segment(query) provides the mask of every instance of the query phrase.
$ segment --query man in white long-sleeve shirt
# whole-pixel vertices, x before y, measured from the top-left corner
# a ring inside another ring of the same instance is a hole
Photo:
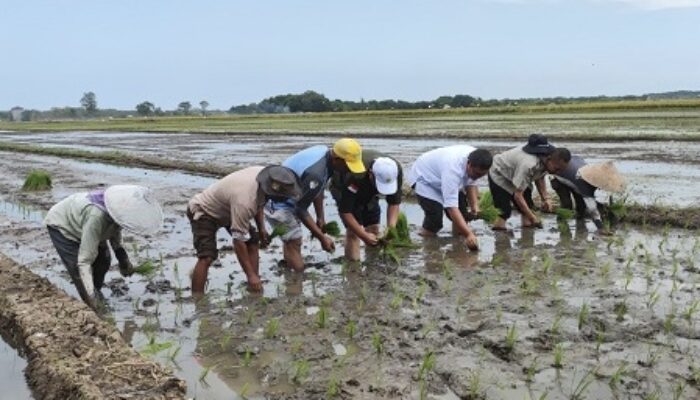
[[[408,178],[409,185],[413,187],[418,198],[419,204],[425,213],[421,234],[425,236],[434,236],[443,226],[443,211],[452,222],[453,226],[453,233],[463,235],[469,248],[473,250],[478,250],[478,240],[468,224],[467,202],[474,217],[479,214],[477,180],[487,174],[492,162],[492,156],[490,152],[484,149],[479,149],[466,145],[455,145],[432,150],[420,156],[414,163],[409,171]]]
[[[133,269],[121,240],[122,227],[136,234],[146,234],[154,232],[162,225],[162,209],[146,187],[132,185],[116,185],[103,190],[73,194],[55,205],[50,209],[44,221],[52,241],[82,299],[95,309],[95,290],[99,291],[103,284],[105,276],[111,264],[108,242],[117,257],[121,274],[127,276],[131,274]]]

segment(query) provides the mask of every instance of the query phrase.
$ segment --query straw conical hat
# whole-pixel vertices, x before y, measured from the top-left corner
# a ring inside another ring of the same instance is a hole
[[[105,191],[105,205],[109,214],[115,222],[123,228],[134,233],[143,235],[155,233],[161,227],[163,220],[163,213],[160,205],[153,195],[150,189],[142,186],[134,185],[115,185],[108,187]]]
[[[619,173],[614,165],[611,161],[601,163],[585,165],[579,169],[579,173],[582,179],[591,185],[609,192],[616,193],[624,191],[626,184],[624,177]]]

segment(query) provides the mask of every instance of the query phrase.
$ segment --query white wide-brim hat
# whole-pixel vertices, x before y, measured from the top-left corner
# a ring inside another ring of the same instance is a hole
[[[123,228],[133,233],[142,235],[153,234],[162,226],[163,220],[163,213],[160,205],[153,195],[151,190],[145,187],[136,185],[115,185],[107,188],[104,193],[105,205],[109,214],[115,222]]]
[[[619,173],[614,165],[610,160],[605,162],[585,165],[579,169],[579,173],[582,179],[593,186],[601,189],[607,192],[616,193],[623,192],[626,187],[626,183],[624,177]]]
[[[371,168],[375,179],[375,182],[378,193],[384,195],[392,195],[396,193],[398,189],[398,166],[396,162],[390,158],[386,157],[379,157],[374,162]]]

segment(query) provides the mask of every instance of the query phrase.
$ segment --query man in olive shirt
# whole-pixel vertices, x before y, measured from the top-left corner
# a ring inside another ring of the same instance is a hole
[[[209,267],[218,256],[216,233],[222,227],[227,229],[232,236],[234,250],[241,266],[246,275],[249,288],[256,291],[262,290],[262,284],[259,273],[259,252],[260,244],[265,247],[268,241],[264,223],[263,207],[268,198],[280,201],[299,198],[301,191],[296,177],[290,169],[280,166],[253,166],[231,173],[192,198],[188,204],[187,215],[190,221],[193,235],[193,242],[198,258],[192,277],[192,293],[204,293]],[[250,222],[254,217],[259,233],[252,227]]]
[[[493,227],[494,230],[506,230],[506,220],[510,217],[512,209],[511,202],[521,213],[523,227],[541,227],[541,222],[532,210],[533,205],[531,184],[534,181],[543,203],[543,208],[547,211],[551,211],[553,207],[547,192],[544,176],[547,172],[557,174],[566,168],[571,157],[570,152],[564,148],[556,148],[550,144],[545,136],[538,134],[534,134],[529,137],[527,145],[514,148],[494,156],[493,165],[488,174],[489,184],[495,207],[499,209],[500,214]]]
[[[376,246],[378,242],[379,228],[381,213],[379,202],[379,196],[385,196],[388,205],[387,214],[387,227],[395,227],[398,219],[400,203],[401,203],[402,172],[399,162],[374,150],[363,150],[362,155],[362,162],[367,172],[363,174],[354,174],[349,171],[341,173],[336,172],[331,181],[331,192],[337,204],[340,217],[346,228],[345,247],[345,256],[347,260],[356,261],[360,260],[360,239],[368,246]]]

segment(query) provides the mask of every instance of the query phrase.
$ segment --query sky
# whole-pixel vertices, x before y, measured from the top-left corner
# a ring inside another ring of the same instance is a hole
[[[314,0],[283,1],[73,0],[58,1],[0,0],[0,111],[16,106],[41,110],[62,106],[78,106],[84,92],[95,92],[99,108],[133,109],[141,101],[150,101],[165,110],[175,109],[180,101],[189,101],[195,106],[205,99],[213,110],[260,101],[274,95],[315,90],[331,99],[364,100],[400,99],[410,101],[431,100],[443,95],[467,94],[485,99],[566,96],[622,95],[679,90],[700,90],[700,0],[354,0],[350,1]]]

